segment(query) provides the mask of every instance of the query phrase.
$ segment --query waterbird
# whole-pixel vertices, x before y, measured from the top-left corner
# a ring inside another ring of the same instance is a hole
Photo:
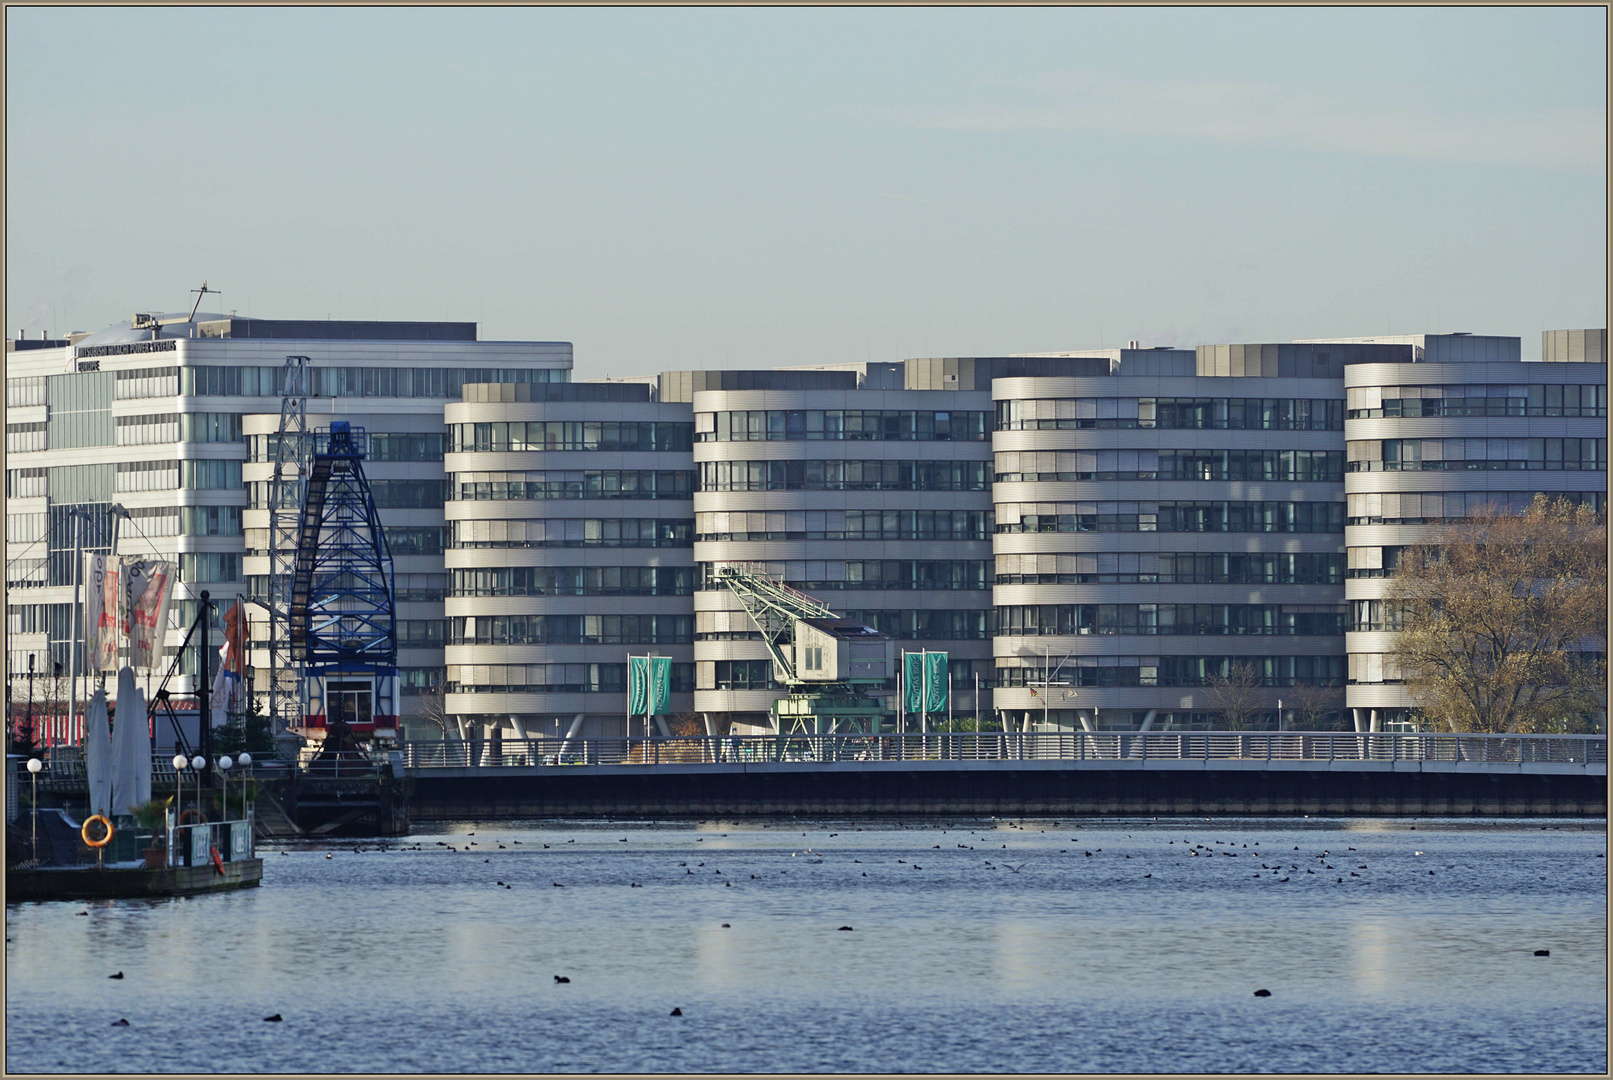
[[[328,860],[333,858],[333,854],[332,853],[328,853],[327,852],[326,857]]]
[[[1550,957],[1550,951],[1545,949],[1540,950],[1535,950],[1534,953],[1535,956],[1543,956]]]
[[[724,923],[720,925],[723,928],[730,928],[730,924],[726,923]]]
[[[126,1018],[121,1018],[117,1021],[113,1022],[110,1026],[121,1026],[126,1027],[131,1025]]]
[[[284,1022],[281,1014],[277,1013],[263,1018],[264,1022]]]
[[[553,887],[565,887],[559,883],[552,883]]]
[[[669,1015],[672,1016],[680,1017],[683,1015],[680,1007],[675,1007]]]
[[[82,911],[74,914],[78,916],[88,916],[89,913],[86,911]]]
[[[840,931],[853,931],[853,927],[849,926],[841,926],[837,928]]]
[[[108,976],[109,979],[116,979],[120,980],[124,978],[124,973],[120,971],[114,974]]]
[[[569,977],[557,975],[553,977],[556,984],[564,984],[571,983]]]
[[[1262,997],[1267,997],[1271,996],[1271,992],[1268,990],[1263,988],[1255,990],[1253,996]]]

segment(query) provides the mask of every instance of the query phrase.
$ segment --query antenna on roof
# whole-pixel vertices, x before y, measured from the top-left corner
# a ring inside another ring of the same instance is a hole
[[[198,294],[196,303],[195,303],[187,321],[194,321],[195,315],[204,296],[209,293],[217,295],[222,295],[219,290],[210,290],[205,279],[199,290],[189,290]]]

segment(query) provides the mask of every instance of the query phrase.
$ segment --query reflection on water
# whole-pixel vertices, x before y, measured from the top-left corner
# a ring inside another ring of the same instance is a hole
[[[268,851],[264,887],[226,897],[8,907],[6,1060],[9,1071],[1346,1071],[1602,1071],[1606,1056],[1606,845],[1603,831],[1582,822],[1077,821],[1019,821],[640,824],[527,822],[453,826],[400,841],[291,846]]]

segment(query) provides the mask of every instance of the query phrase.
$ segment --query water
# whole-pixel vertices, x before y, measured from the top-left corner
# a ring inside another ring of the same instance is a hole
[[[6,1069],[11,1072],[1251,1072],[1603,1072],[1607,1065],[1607,839],[1600,823],[1400,821],[1025,821],[646,824],[528,822],[446,826],[378,851],[376,841],[267,849],[264,886],[238,894],[166,900],[8,906]]]

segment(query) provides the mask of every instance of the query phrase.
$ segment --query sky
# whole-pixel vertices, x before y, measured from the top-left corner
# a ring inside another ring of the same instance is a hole
[[[476,320],[482,339],[572,341],[579,379],[694,367],[750,367],[1144,345],[1191,345],[1452,330],[1521,336],[1524,359],[1539,358],[1541,330],[1607,326],[1606,12],[1600,8],[1384,8],[6,8],[6,334],[96,330],[144,310],[186,310],[202,280],[223,293],[206,307],[262,317]]]

